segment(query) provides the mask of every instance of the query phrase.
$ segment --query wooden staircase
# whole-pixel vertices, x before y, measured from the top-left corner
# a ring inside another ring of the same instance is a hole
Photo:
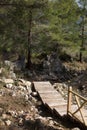
[[[44,105],[45,105],[50,109],[53,111],[55,111],[53,110],[57,111],[60,116],[66,115],[67,109],[67,103],[63,98],[60,93],[57,92],[50,83],[51,82],[32,82],[34,83],[34,87],[35,89],[38,93]]]
[[[64,99],[60,93],[56,91],[52,85],[51,85],[49,81],[45,81],[41,82],[33,82],[33,85],[34,89],[38,94],[42,102],[47,108],[51,110],[51,112],[54,112],[61,117],[63,117],[69,115],[71,118],[79,121],[86,126],[87,126],[87,110],[82,110],[83,105],[86,104],[87,100],[87,99],[84,98],[80,96],[81,97],[80,98],[85,100],[85,104],[84,102],[81,107],[80,104],[78,100],[78,99],[77,95],[78,97],[79,95],[75,93],[70,89],[69,88],[68,94],[68,98],[67,100],[69,101],[64,100]],[[72,103],[72,92],[75,95],[77,103],[77,105]]]

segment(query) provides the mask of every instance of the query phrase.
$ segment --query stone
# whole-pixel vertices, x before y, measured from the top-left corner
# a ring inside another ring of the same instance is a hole
[[[17,80],[23,84],[25,84],[25,80],[23,79],[19,79]]]
[[[9,89],[13,89],[13,84],[9,83],[10,84],[6,84],[5,87]]]
[[[0,119],[0,126],[5,126],[5,125],[4,121]]]
[[[29,87],[31,86],[31,82],[29,81],[25,81],[25,85]]]
[[[38,95],[38,93],[37,92],[33,92],[30,94],[34,97],[37,97]]]
[[[2,115],[2,119],[7,119],[8,117],[8,115],[3,113]]]
[[[25,98],[25,100],[28,101],[29,97],[26,93]]]
[[[25,91],[27,89],[23,86],[21,85],[17,87],[19,88],[18,89],[22,91]]]
[[[24,111],[22,110],[20,111],[18,111],[18,115],[20,116],[24,114]]]
[[[32,92],[31,87],[27,85],[26,88],[28,92],[28,94],[31,94]]]
[[[19,126],[23,126],[24,124],[24,119],[23,118],[19,118],[18,124]]]
[[[72,129],[70,130],[79,130],[81,129],[77,127]]]
[[[6,95],[5,94],[5,93],[1,88],[0,92],[0,96]]]
[[[4,61],[5,65],[10,67],[12,64],[12,62],[8,60],[6,60]]]
[[[14,80],[12,79],[3,79],[3,82],[6,84],[13,84],[14,82]]]
[[[4,110],[3,108],[0,108],[0,116],[1,116]]]
[[[10,60],[6,60],[5,59],[4,64],[9,67],[9,70],[13,70],[14,69],[14,65],[13,62],[9,61]]]
[[[10,120],[6,120],[5,123],[8,127],[9,126],[11,125],[11,121]]]
[[[3,68],[0,68],[0,74],[2,74],[3,70]]]
[[[54,124],[54,123],[51,119],[49,122],[50,127],[51,126],[55,125]]]
[[[10,78],[15,79],[16,79],[16,74],[12,71],[10,71],[9,76],[10,74]]]
[[[16,111],[10,110],[9,110],[5,113],[8,115],[9,115],[13,117],[17,117],[17,115],[18,115]]]

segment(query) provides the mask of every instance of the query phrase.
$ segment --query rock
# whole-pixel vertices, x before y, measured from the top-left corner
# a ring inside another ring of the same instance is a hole
[[[26,67],[25,62],[25,57],[21,55],[20,54],[18,58],[14,63],[14,71],[19,71],[25,69],[25,65]]]
[[[2,74],[3,70],[3,68],[0,68],[0,74]]]
[[[25,85],[29,87],[31,87],[31,82],[29,81],[25,81]]]
[[[26,93],[25,98],[25,100],[28,101],[29,97]]]
[[[31,82],[29,81],[27,81],[23,79],[18,79],[18,85],[21,86],[22,89],[24,86],[24,90],[26,87],[26,89],[30,95],[31,91],[32,93],[31,86]]]
[[[33,92],[30,94],[34,97],[37,97],[38,95],[38,93],[37,92]]]
[[[28,92],[29,95],[30,93],[31,95],[32,91],[30,86],[26,86],[26,88]]]
[[[10,120],[6,120],[5,123],[8,127],[9,126],[11,125],[11,121]]]
[[[14,82],[14,80],[12,79],[3,79],[3,82],[6,84],[13,84]]]
[[[80,130],[80,128],[76,128],[78,127],[71,129],[72,130]]]
[[[24,124],[24,119],[23,118],[19,118],[18,124],[19,126],[23,126]]]
[[[0,108],[0,116],[1,116],[4,110],[3,108]]]
[[[24,111],[22,110],[20,111],[18,111],[18,115],[20,116],[24,114]]]
[[[25,80],[23,79],[18,79],[19,83],[20,83],[25,84]],[[21,84],[19,84],[19,85],[20,85]]]
[[[6,60],[5,59],[4,64],[9,67],[9,70],[13,70],[14,69],[14,65],[13,62]]]
[[[4,120],[3,122],[0,118],[0,126],[5,126]]]
[[[6,84],[5,87],[9,89],[13,89],[13,84],[9,83],[10,84]]]
[[[27,89],[23,86],[21,85],[17,87],[19,88],[18,89],[22,91],[25,91]]]
[[[16,111],[10,110],[9,110],[5,113],[8,115],[9,115],[13,117],[17,117],[17,115],[18,115]]]
[[[2,115],[2,119],[7,119],[8,117],[8,115],[3,113]]]
[[[50,126],[53,126],[54,124],[53,120],[50,120],[49,123]]]
[[[15,79],[16,79],[16,74],[12,71],[10,71],[9,76],[10,74],[10,78]]]
[[[4,61],[5,65],[10,67],[12,64],[12,62],[8,60],[6,60]]]
[[[43,68],[48,72],[50,73],[48,74],[52,73],[56,73],[54,74],[61,72],[62,72],[62,71],[64,67],[61,62],[57,56],[57,54],[53,52],[52,54],[47,56],[47,61],[44,61],[43,64]]]
[[[4,89],[3,91],[1,88],[0,92],[0,96],[6,95],[5,94]]]

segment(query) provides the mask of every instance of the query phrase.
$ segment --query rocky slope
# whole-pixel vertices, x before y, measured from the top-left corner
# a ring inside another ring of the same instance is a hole
[[[25,72],[23,72],[23,74],[23,78],[22,76],[22,74],[21,75],[21,76],[17,76],[16,72],[15,74],[11,64],[9,70],[8,67],[5,66],[7,68],[2,67],[0,70],[0,130],[80,130],[80,128],[78,128],[75,126],[69,123],[69,122],[65,125],[64,121],[61,121],[57,116],[57,118],[52,116],[47,110],[48,109],[43,108],[43,107],[39,98],[38,97],[37,93],[33,92],[32,87],[32,82],[28,80],[23,79]],[[58,91],[67,99],[67,93],[68,85],[65,83],[55,83],[54,86],[54,88]],[[32,73],[28,73],[30,78],[33,77],[32,79],[36,78],[36,75],[33,71]],[[41,77],[41,75],[37,75],[37,78],[40,79]],[[46,78],[45,74],[44,76],[43,74],[44,78]],[[21,74],[22,73],[21,70],[20,72]],[[7,63],[5,64],[8,66],[7,64]],[[52,76],[53,75],[49,76],[52,77]]]

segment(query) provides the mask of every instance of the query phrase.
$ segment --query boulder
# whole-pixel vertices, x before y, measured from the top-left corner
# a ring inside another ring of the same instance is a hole
[[[3,82],[6,84],[13,84],[14,82],[14,80],[12,79],[5,79],[4,77]]]

